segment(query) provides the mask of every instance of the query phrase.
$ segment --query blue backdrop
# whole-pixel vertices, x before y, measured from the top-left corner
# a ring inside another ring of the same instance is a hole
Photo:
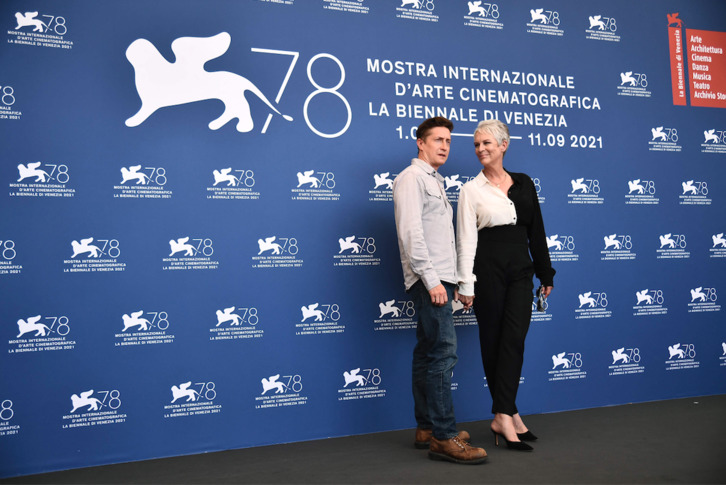
[[[409,372],[416,316],[404,290],[396,240],[390,183],[415,155],[415,127],[426,117],[443,114],[455,122],[451,156],[442,170],[453,203],[459,186],[479,171],[471,136],[479,120],[496,116],[509,124],[513,138],[505,166],[536,179],[557,278],[545,313],[533,312],[518,407],[527,414],[726,392],[726,329],[719,296],[724,293],[726,125],[722,99],[706,107],[674,105],[674,62],[668,43],[677,34],[687,48],[706,44],[709,60],[686,58],[685,76],[699,71],[708,88],[684,80],[689,97],[699,89],[726,92],[715,73],[725,68],[726,5],[720,1],[509,2],[328,0],[60,2],[4,0],[0,6],[0,187],[0,343],[0,476],[414,427]],[[490,400],[481,368],[475,318],[457,309],[459,356],[453,387],[458,421],[489,419]]]

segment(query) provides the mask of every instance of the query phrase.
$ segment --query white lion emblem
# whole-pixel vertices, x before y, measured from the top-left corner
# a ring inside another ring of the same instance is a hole
[[[226,52],[231,42],[231,37],[226,31],[211,37],[182,37],[173,41],[171,47],[177,59],[171,64],[159,52],[153,44],[145,39],[138,39],[131,43],[126,51],[126,57],[134,68],[136,89],[141,99],[142,105],[138,112],[126,120],[126,126],[133,127],[140,125],[156,111],[161,108],[185,104],[203,100],[218,99],[224,103],[225,109],[221,116],[208,124],[210,129],[217,130],[233,119],[238,119],[236,129],[240,132],[250,132],[254,126],[248,102],[245,98],[245,92],[252,92],[272,110],[288,121],[292,120],[291,116],[283,115],[251,81],[237,74],[225,71],[206,71],[204,67],[205,63],[222,55]]]

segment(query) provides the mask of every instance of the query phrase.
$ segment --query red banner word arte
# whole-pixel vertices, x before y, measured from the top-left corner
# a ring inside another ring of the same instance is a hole
[[[690,93],[690,102],[692,106],[726,108],[726,32],[720,32],[686,29],[687,60],[688,64]]]

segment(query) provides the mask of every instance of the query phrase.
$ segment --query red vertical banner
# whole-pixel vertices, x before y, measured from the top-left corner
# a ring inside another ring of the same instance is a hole
[[[669,46],[671,69],[671,76],[673,99],[673,104],[683,106],[687,105],[686,87],[686,77],[683,46],[682,29],[679,27],[669,27]]]
[[[687,51],[687,60],[689,68],[690,105],[694,106],[726,108],[726,33],[700,30],[686,29]]]

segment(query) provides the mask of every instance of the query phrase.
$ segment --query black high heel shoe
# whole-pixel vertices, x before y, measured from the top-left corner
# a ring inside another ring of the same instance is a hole
[[[528,430],[527,432],[523,433],[517,433],[517,437],[522,441],[529,441],[534,442],[532,441],[537,441],[538,437],[532,433]]]
[[[512,450],[519,451],[533,451],[533,447],[524,442],[518,441],[511,441],[507,440],[505,436],[491,429],[492,433],[494,434],[495,440],[495,444],[498,448],[498,437],[501,435],[502,438],[506,443],[507,448]]]

